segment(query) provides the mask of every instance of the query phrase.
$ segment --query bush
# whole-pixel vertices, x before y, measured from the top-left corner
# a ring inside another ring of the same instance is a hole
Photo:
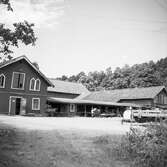
[[[143,131],[140,130],[135,128],[131,128],[130,132],[125,136],[122,138],[121,143],[118,144],[114,150],[116,154],[116,156],[122,159],[131,161],[131,165],[133,166],[140,167],[167,167],[167,124],[165,123],[160,123],[162,124],[151,125],[149,126]]]

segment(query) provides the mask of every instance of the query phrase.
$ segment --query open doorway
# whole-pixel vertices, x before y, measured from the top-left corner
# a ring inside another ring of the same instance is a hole
[[[20,115],[21,111],[21,105],[22,97],[11,96],[9,100],[9,114],[12,115]]]
[[[16,98],[16,106],[15,115],[20,115],[21,103],[21,98]]]

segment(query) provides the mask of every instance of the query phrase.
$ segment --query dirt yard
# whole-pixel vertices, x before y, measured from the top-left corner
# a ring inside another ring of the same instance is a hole
[[[128,167],[128,163],[117,161],[113,155],[112,148],[116,142],[119,142],[120,138],[124,134],[129,130],[129,124],[121,125],[121,120],[117,118],[56,118],[18,117],[0,116],[0,167],[69,167]]]

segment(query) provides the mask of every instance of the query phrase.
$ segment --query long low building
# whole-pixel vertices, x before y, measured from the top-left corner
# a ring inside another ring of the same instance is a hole
[[[26,115],[28,114],[41,115],[45,116],[50,114],[56,116],[91,116],[91,112],[94,108],[98,109],[102,113],[114,113],[118,115],[122,115],[123,111],[128,107],[136,108],[141,107],[152,107],[167,108],[167,93],[165,87],[163,86],[144,88],[124,89],[107,91],[89,92],[86,87],[79,83],[73,83],[64,81],[60,81],[55,79],[48,79],[26,56],[23,56],[10,60],[0,64],[0,114],[19,115]]]
[[[76,115],[81,116],[90,116],[91,114],[91,110],[94,108],[98,108],[103,113],[114,113],[118,115],[122,115],[124,110],[125,111],[127,107],[138,108],[143,108],[141,107],[149,108],[156,107],[166,109],[167,107],[167,92],[164,86],[158,86],[143,88],[120,89],[115,90],[105,91],[89,92],[87,89],[83,88],[83,85],[75,83],[71,83],[63,81],[58,81],[54,80],[55,88],[55,94],[53,93],[54,89],[53,87],[52,90],[52,96],[49,96],[47,100],[48,102],[48,107],[56,110],[56,112],[55,112],[57,116],[72,116]],[[63,94],[63,97],[57,96],[58,91]],[[60,89],[58,90],[57,91],[56,84],[58,84]],[[77,85],[77,89],[75,89],[76,84]],[[50,92],[50,87],[49,90]]]
[[[122,103],[128,103],[140,105],[142,107],[154,107],[163,108],[167,108],[167,92],[164,86],[152,86],[154,87],[136,88],[119,89],[107,91],[103,91],[93,92],[88,95],[82,99],[88,100],[101,101],[113,102]]]
[[[113,102],[99,101],[80,99],[74,99],[62,98],[48,97],[48,105],[52,110],[54,107],[55,111],[55,116],[91,116],[91,110],[95,108],[99,109],[101,113],[114,113],[118,115],[122,115],[123,111],[128,107],[138,108],[141,106],[139,105],[138,105],[130,103],[119,103]]]

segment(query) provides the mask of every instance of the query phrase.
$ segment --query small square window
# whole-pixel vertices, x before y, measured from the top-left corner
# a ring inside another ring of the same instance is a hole
[[[40,98],[33,98],[32,101],[32,110],[40,110]]]

